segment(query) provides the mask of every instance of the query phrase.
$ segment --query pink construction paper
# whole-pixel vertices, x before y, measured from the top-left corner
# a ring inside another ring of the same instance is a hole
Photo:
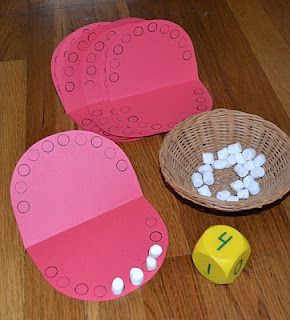
[[[91,32],[85,34],[76,39],[77,45],[71,45],[69,42],[68,45],[65,49],[67,53],[62,65],[58,71],[59,75],[58,80],[60,84],[62,92],[62,99],[66,111],[69,115],[74,109],[79,109],[85,105],[84,96],[83,98],[81,87],[82,87],[81,78],[80,72],[78,67],[81,62],[83,58],[87,56],[86,52],[88,47],[95,44],[97,42],[97,38],[100,34],[106,32],[108,35],[110,29],[114,27],[116,28],[119,26],[130,23],[134,23],[136,21],[140,21],[140,19],[128,18],[113,23],[102,25],[104,24],[96,24]],[[96,50],[93,51],[97,54]]]
[[[102,22],[100,23],[93,23],[82,27],[78,29],[71,33],[61,41],[55,49],[52,56],[51,63],[51,72],[54,84],[59,96],[61,95],[61,92],[57,76],[57,72],[59,68],[59,66],[63,64],[63,61],[67,53],[66,47],[68,47],[71,45],[75,45],[76,41],[76,38],[80,37],[82,34],[97,26],[99,26],[107,24],[107,23]]]
[[[103,85],[106,78],[105,69],[108,50],[110,47],[110,43],[127,26],[144,21],[144,19],[136,18],[129,18],[117,21],[105,27],[97,34],[95,38],[90,44],[85,52],[85,56],[81,61],[81,67],[79,71],[79,75],[83,90],[84,98],[85,96],[86,105],[90,105],[92,103],[96,103],[106,101],[108,98],[107,88]]]
[[[89,79],[82,79],[80,67],[82,60],[86,60],[91,61],[91,56],[95,59],[99,59],[98,54],[94,46],[99,35],[104,34],[105,38],[107,41],[115,36],[117,28],[123,25],[136,22],[143,21],[143,19],[131,18],[126,18],[113,23],[100,23],[92,25],[88,31],[84,32],[79,32],[77,38],[75,34],[72,42],[69,38],[62,47],[63,50],[66,54],[62,62],[57,65],[52,65],[52,74],[57,73],[57,83],[56,87],[66,111],[70,116],[82,129],[91,131],[108,137],[114,141],[122,141],[131,140],[133,138],[115,137],[109,132],[104,132],[97,124],[87,108],[86,100],[83,91],[92,86],[93,80]],[[85,72],[89,77],[93,70],[96,74],[96,68],[89,65]],[[88,56],[86,53],[89,47],[93,47],[93,53]],[[98,96],[96,80],[94,91]]]
[[[122,33],[113,38],[110,42],[110,49],[107,53],[106,70],[107,79],[103,85],[107,88],[109,101],[90,105],[90,111],[96,115],[97,124],[104,130],[116,135],[130,137],[138,137],[168,131],[175,124],[194,113],[210,110],[212,106],[212,100],[207,90],[198,78],[197,64],[193,47],[190,38],[181,27],[171,22],[163,20],[152,20],[128,25],[122,28]]]
[[[63,92],[66,93],[65,86],[66,83],[70,84],[70,78],[77,73],[76,70],[77,65],[80,60],[84,50],[90,41],[94,39],[96,32],[98,32],[105,26],[111,24],[108,22],[100,22],[98,23],[94,23],[80,28],[75,31],[62,40],[54,51],[51,61],[51,72],[53,81],[57,92],[66,110],[66,109],[70,110],[70,104],[66,104],[70,102],[63,98]],[[71,118],[83,129],[87,128],[96,133],[106,136],[111,136],[111,134],[103,131],[90,116],[90,114],[86,108],[78,110],[77,109],[71,114]],[[73,64],[68,60],[72,60],[73,57],[77,57],[75,62]],[[127,140],[125,137],[118,140]],[[74,103],[74,99],[70,100]],[[115,140],[113,136],[111,140]],[[79,104],[79,100],[77,100]]]
[[[168,131],[178,123],[194,113],[210,110],[212,106],[212,100],[207,90],[199,79],[194,51],[190,38],[181,27],[171,22],[163,20],[157,20],[145,21],[141,19],[132,18],[122,20],[106,25],[98,25],[88,31],[80,33],[78,37],[66,42],[68,46],[62,45],[65,56],[57,67],[52,64],[52,74],[58,73],[56,86],[67,112],[79,125],[83,129],[92,131],[107,137],[114,141],[125,141],[134,140],[143,136],[155,134]]]
[[[110,140],[91,132],[74,130],[52,135],[34,144],[21,158],[17,164],[12,177],[11,186],[11,198],[14,212],[25,248],[47,281],[57,290],[64,294],[80,300],[109,300],[125,295],[138,288],[130,283],[129,272],[132,267],[138,267],[144,269],[145,279],[143,284],[150,280],[160,267],[164,259],[168,241],[166,228],[160,216],[143,195],[134,171],[127,157],[121,149]],[[158,269],[147,272],[144,264],[150,247],[155,243],[161,244],[164,253],[158,258]],[[124,278],[125,290],[120,296],[113,295],[111,291],[112,280],[116,277]]]

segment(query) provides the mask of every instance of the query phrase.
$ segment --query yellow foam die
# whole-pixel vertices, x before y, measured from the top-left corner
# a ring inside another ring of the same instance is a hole
[[[201,274],[211,281],[218,284],[227,284],[233,282],[245,266],[250,255],[251,250],[247,240],[238,230],[226,225],[217,225],[209,228],[205,231],[198,241],[193,251],[192,258],[196,267]]]

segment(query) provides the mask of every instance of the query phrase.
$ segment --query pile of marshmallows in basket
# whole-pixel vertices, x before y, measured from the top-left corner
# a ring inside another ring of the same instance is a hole
[[[256,150],[252,148],[247,148],[243,150],[241,145],[239,142],[229,145],[223,148],[217,152],[217,159],[215,159],[214,153],[207,152],[202,154],[203,164],[197,168],[198,172],[194,172],[191,177],[193,186],[197,189],[198,193],[203,196],[211,197],[212,193],[209,187],[213,185],[215,181],[213,171],[225,169],[234,166],[234,172],[241,178],[232,182],[229,187],[230,191],[226,189],[217,192],[216,197],[218,200],[225,201],[238,201],[241,199],[248,199],[250,195],[255,196],[260,192],[260,187],[257,180],[265,175],[265,171],[263,167],[266,161],[266,158],[264,154],[257,154]]]

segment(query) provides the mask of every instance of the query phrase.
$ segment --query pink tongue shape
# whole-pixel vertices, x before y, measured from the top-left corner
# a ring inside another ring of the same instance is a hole
[[[125,288],[121,296],[125,295],[137,288],[130,281],[129,274],[131,267],[137,267],[144,271],[144,284],[153,277],[163,262],[168,243],[166,227],[158,214],[143,195],[131,164],[122,150],[111,141],[94,133],[85,131],[70,131],[50,136],[36,143],[21,157],[14,171],[11,183],[11,196],[14,212],[25,247],[39,269],[50,284],[63,294],[82,300],[109,300],[119,297],[112,293],[111,286],[114,278],[120,277],[124,280]],[[147,271],[145,263],[149,248],[154,244],[159,244],[163,249],[163,253],[158,259],[158,267],[153,271]]]
[[[143,19],[131,18],[126,18],[113,23],[96,23],[80,29],[70,35],[63,41],[61,46],[56,49],[52,61],[54,61],[56,56],[62,56],[58,59],[58,63],[52,63],[51,73],[57,90],[66,111],[82,129],[89,130],[102,135],[107,136],[114,141],[123,141],[132,140],[132,138],[116,137],[100,128],[96,123],[88,110],[86,100],[83,91],[87,88],[91,89],[92,77],[96,77],[101,72],[103,72],[104,66],[100,69],[96,69],[93,65],[89,64],[84,72],[88,77],[84,82],[80,67],[81,63],[85,60],[91,61],[92,57],[98,60],[103,52],[95,50],[95,45],[98,41],[97,39],[104,33],[107,42],[117,33],[111,28],[117,29],[123,25],[143,21]],[[103,94],[99,89],[97,78],[93,88],[95,96],[99,99],[103,100]],[[91,46],[95,51],[88,56],[85,51]]]
[[[193,113],[210,110],[212,106],[212,101],[208,92],[199,79],[194,51],[190,38],[181,27],[171,22],[162,20],[151,20],[125,26],[122,30],[110,43],[111,47],[107,55],[106,70],[108,93],[110,102],[94,105],[91,109],[99,126],[106,131],[116,135],[130,137],[140,137],[170,130],[174,125]]]

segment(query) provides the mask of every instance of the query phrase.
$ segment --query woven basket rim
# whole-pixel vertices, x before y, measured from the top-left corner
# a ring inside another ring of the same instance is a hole
[[[280,199],[290,191],[290,173],[290,161],[289,156],[287,158],[287,180],[283,185],[270,196],[264,197],[263,201],[257,204],[257,199],[261,196],[252,197],[245,201],[232,202],[220,201],[215,198],[202,196],[197,193],[192,193],[183,186],[176,183],[165,164],[165,155],[169,145],[173,142],[172,138],[173,134],[180,131],[190,123],[191,127],[199,119],[215,116],[222,114],[243,115],[249,118],[253,121],[256,120],[262,123],[267,128],[276,132],[286,140],[287,142],[288,155],[290,154],[290,138],[285,132],[273,123],[256,114],[252,114],[237,110],[218,108],[211,111],[204,112],[190,117],[175,126],[165,137],[162,143],[159,153],[159,164],[166,183],[167,183],[182,197],[196,204],[212,209],[223,211],[242,211],[256,208],[260,208],[265,205],[272,203]]]

